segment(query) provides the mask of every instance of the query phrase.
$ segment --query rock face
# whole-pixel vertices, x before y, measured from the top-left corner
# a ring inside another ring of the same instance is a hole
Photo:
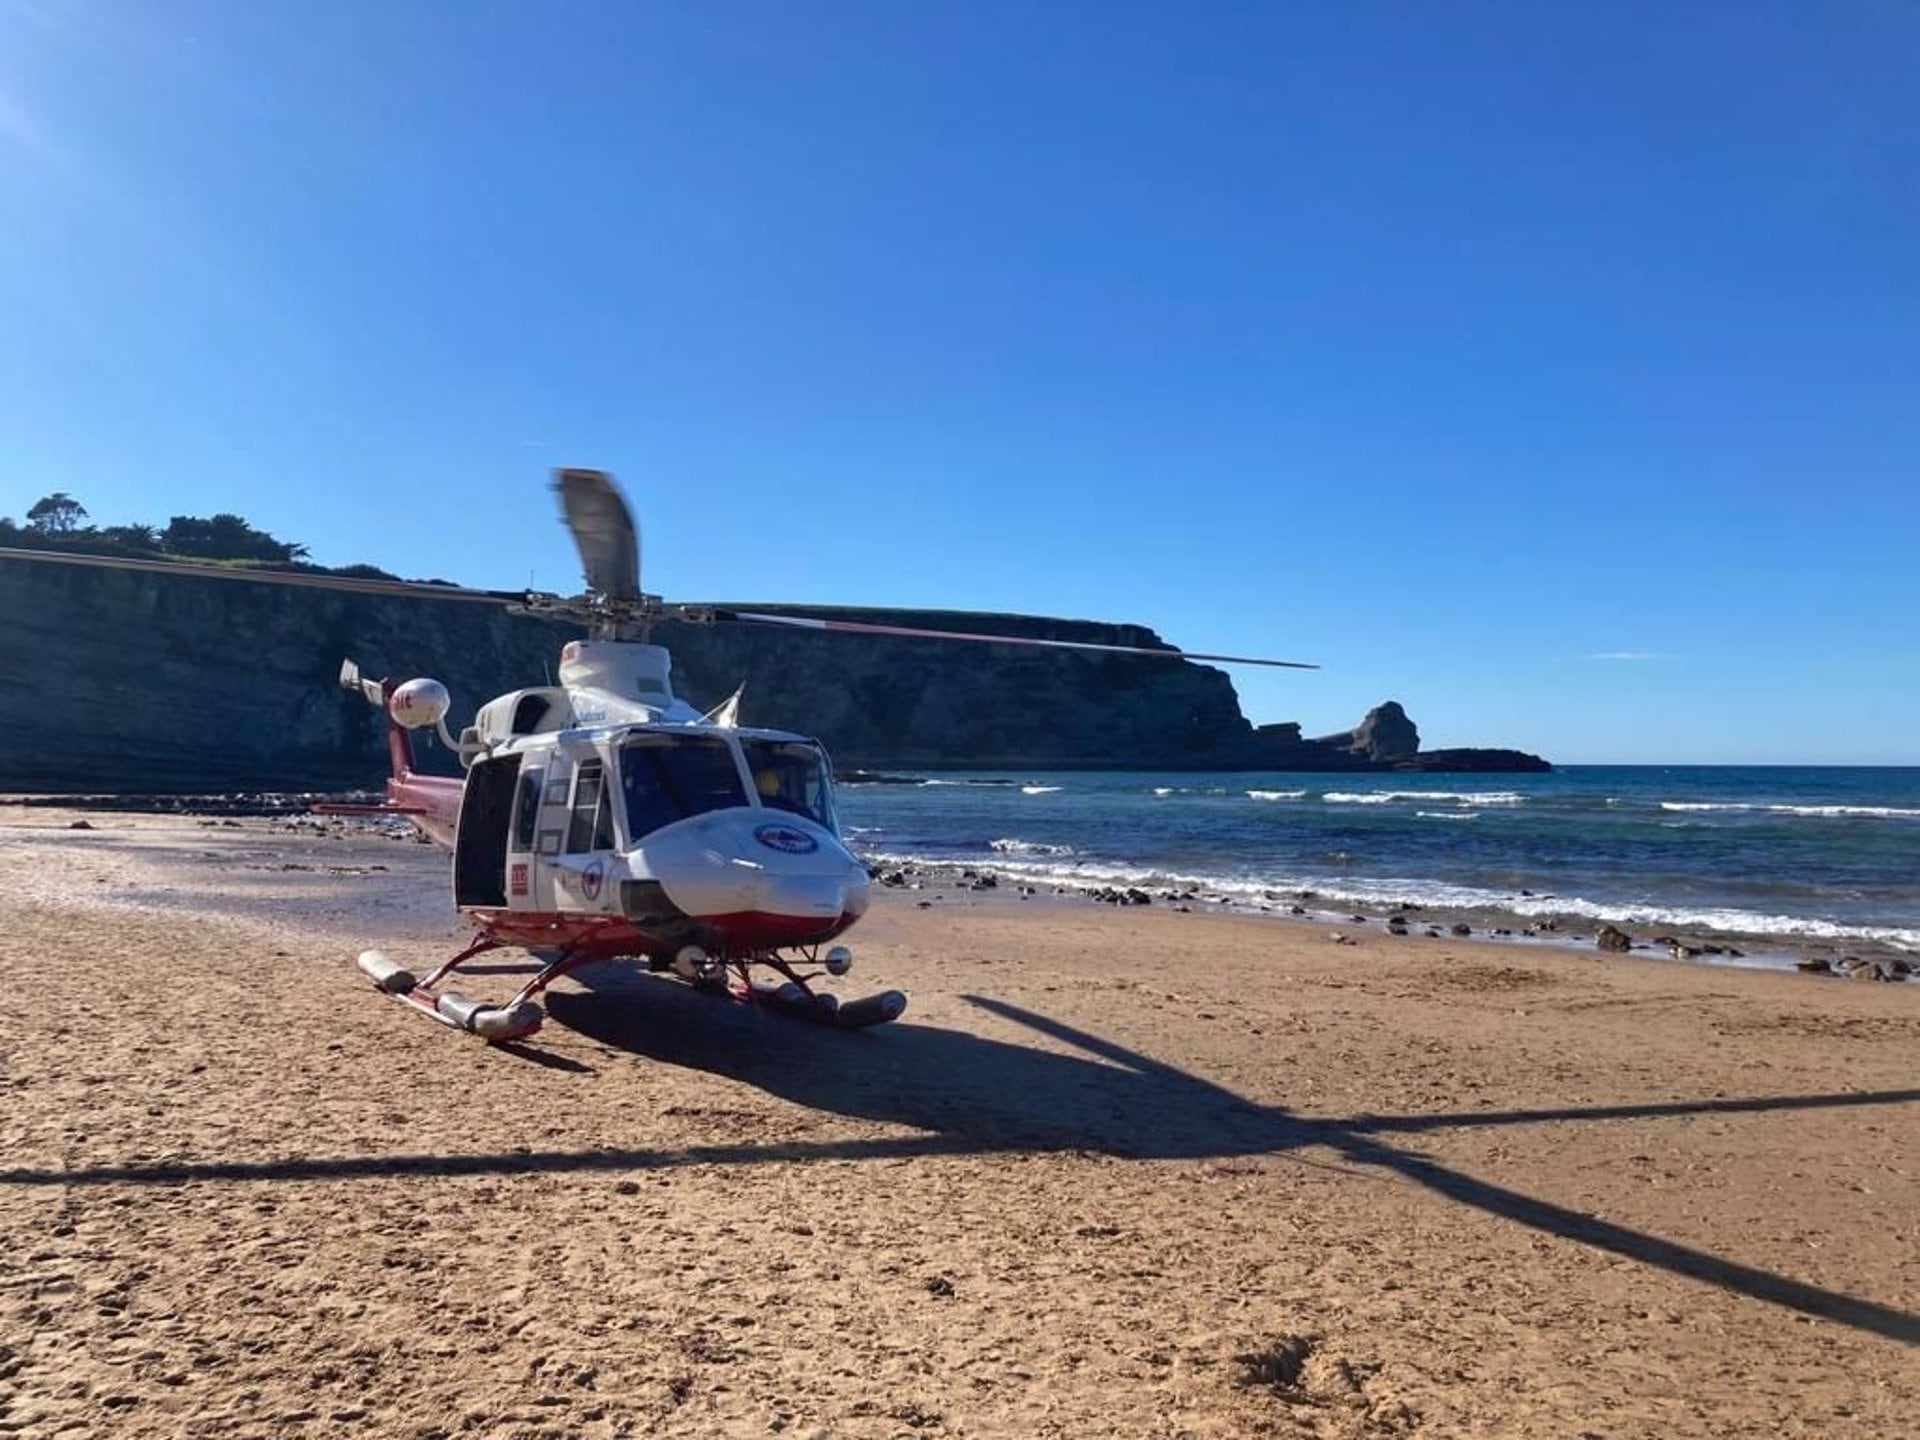
[[[1345,751],[1378,764],[1389,764],[1410,759],[1419,751],[1419,738],[1417,728],[1398,702],[1390,700],[1369,711],[1359,726],[1347,734],[1324,737],[1311,743]]]
[[[496,693],[547,681],[572,628],[479,605],[365,597],[173,576],[0,561],[0,717],[11,742],[0,753],[0,791],[324,789],[375,785],[386,772],[381,717],[335,683],[341,659],[352,656],[370,676],[433,675],[452,691],[456,727]],[[1303,741],[1298,724],[1251,727],[1224,672],[1192,663],[731,626],[693,627],[671,622],[654,633],[673,652],[675,688],[694,704],[713,704],[746,680],[741,722],[795,729],[820,737],[843,767],[1117,768],[1351,770],[1429,768],[1412,723],[1394,702],[1378,707],[1353,733]],[[1025,617],[888,612],[908,625],[1158,647],[1164,642],[1144,627]],[[1476,768],[1476,757],[1501,756],[1521,762],[1487,768],[1550,768],[1532,756],[1470,750],[1452,768]]]

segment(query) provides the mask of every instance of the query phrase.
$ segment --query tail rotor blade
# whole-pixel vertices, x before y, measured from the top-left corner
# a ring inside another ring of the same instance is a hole
[[[382,682],[366,678],[362,674],[356,662],[349,658],[342,661],[339,679],[341,687],[346,690],[360,692],[374,707],[384,709],[386,697],[385,688]]]

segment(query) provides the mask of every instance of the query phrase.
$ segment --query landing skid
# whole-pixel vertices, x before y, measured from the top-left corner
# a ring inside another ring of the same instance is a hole
[[[485,1002],[439,987],[462,964],[507,942],[483,937],[419,980],[382,952],[370,950],[360,954],[357,967],[384,993],[436,1021],[497,1044],[526,1039],[540,1029],[546,1014],[536,998],[554,981],[574,967],[598,956],[575,950],[542,952],[543,968],[504,1005]],[[898,990],[883,991],[841,1004],[833,994],[814,990],[808,981],[819,978],[820,971],[803,973],[778,954],[765,952],[742,959],[708,961],[698,968],[678,960],[662,968],[699,991],[741,1003],[761,1006],[828,1028],[854,1031],[897,1020],[907,1009],[907,996]],[[757,979],[754,968],[772,969],[780,978],[776,984]]]
[[[842,1004],[833,993],[814,990],[810,982],[819,978],[823,970],[802,971],[777,952],[765,951],[747,957],[725,961],[709,960],[704,969],[690,969],[676,958],[671,972],[709,993],[724,995],[738,1002],[764,1006],[828,1028],[853,1030],[868,1028],[896,1020],[906,1011],[907,997],[898,990],[884,991]],[[839,950],[840,964],[829,954],[827,973],[844,974],[851,963],[850,952]],[[781,978],[773,984],[754,977],[756,967],[771,970]],[[816,951],[808,949],[803,963],[813,963]]]
[[[493,1004],[438,987],[463,962],[501,946],[505,942],[483,937],[420,980],[379,951],[363,951],[357,965],[378,989],[438,1022],[479,1036],[491,1044],[522,1040],[537,1032],[546,1017],[536,998],[552,981],[589,956],[562,950],[549,959],[540,972],[504,1004]]]
[[[870,1028],[898,1019],[906,1009],[907,997],[898,990],[884,991],[842,1004],[831,994],[810,991],[790,981],[779,985],[754,983],[748,996],[738,996],[728,987],[698,986],[750,1004],[761,1005],[827,1028],[850,1030]]]

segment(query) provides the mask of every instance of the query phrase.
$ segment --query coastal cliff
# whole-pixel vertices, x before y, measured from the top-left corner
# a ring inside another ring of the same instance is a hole
[[[372,676],[434,675],[451,690],[456,724],[497,693],[548,679],[559,648],[579,630],[488,606],[335,594],[150,573],[87,570],[0,560],[0,717],[11,742],[0,756],[0,791],[189,790],[361,787],[385,773],[381,717],[336,685],[339,661],[352,656]],[[1549,769],[1538,758],[1509,751],[1419,752],[1417,732],[1398,705],[1388,701],[1351,733],[1304,740],[1298,725],[1251,726],[1225,673],[1199,664],[876,637],[663,623],[653,637],[673,651],[675,688],[694,704],[711,705],[746,680],[741,722],[797,729],[819,737],[843,767],[1254,769]],[[1142,626],[928,611],[887,615],[907,625],[1157,647],[1164,643]]]

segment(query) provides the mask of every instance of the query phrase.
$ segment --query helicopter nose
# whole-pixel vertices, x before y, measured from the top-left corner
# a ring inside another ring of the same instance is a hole
[[[758,903],[754,908],[769,914],[826,918],[834,918],[846,913],[846,886],[834,876],[765,876],[756,887]]]
[[[780,856],[767,861],[765,849],[743,856],[755,902],[753,907],[771,914],[827,918],[862,915],[867,908],[870,882],[865,869],[836,843],[802,857]]]
[[[866,872],[830,831],[812,824],[769,818],[763,810],[711,814],[704,825],[689,828],[687,853],[670,855],[662,846],[649,858],[674,903],[686,914],[711,921],[732,921],[748,926],[761,920],[805,921],[808,926],[835,925],[862,915],[868,907],[869,879]]]

